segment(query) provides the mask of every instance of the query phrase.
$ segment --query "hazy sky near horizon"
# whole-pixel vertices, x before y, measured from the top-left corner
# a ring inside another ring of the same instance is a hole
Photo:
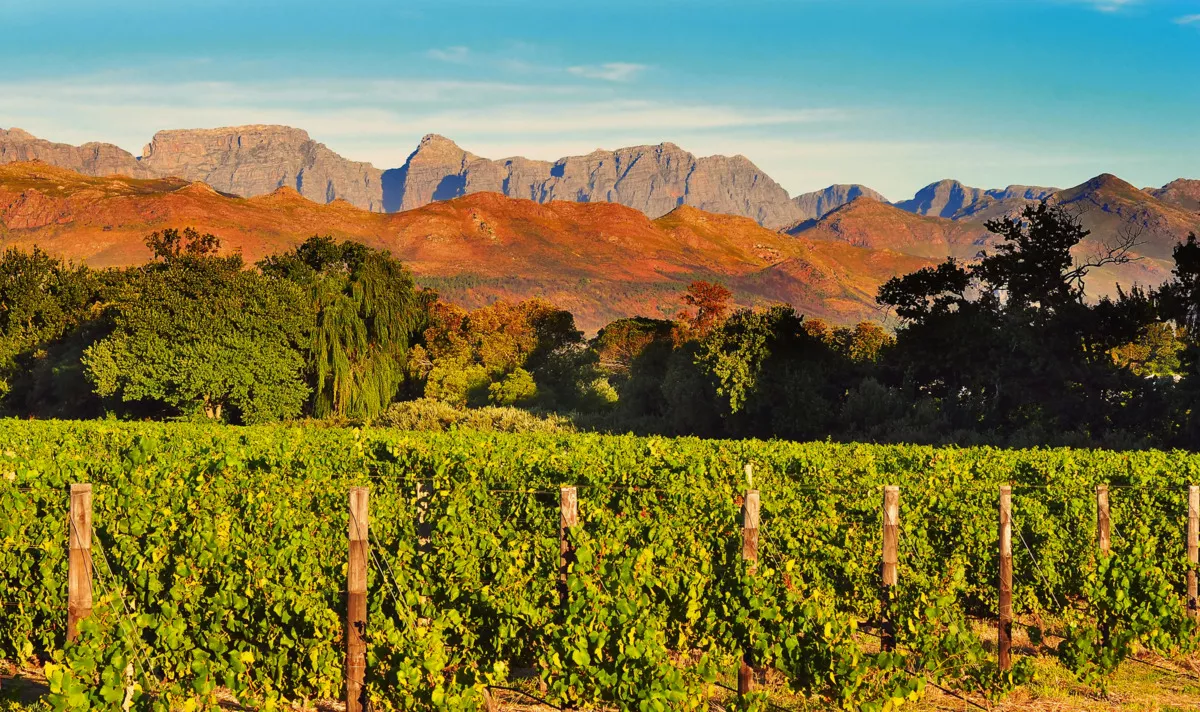
[[[109,141],[138,154],[157,129],[274,123],[298,126],[346,157],[388,168],[400,166],[424,133],[442,133],[476,154],[494,158],[517,155],[546,159],[629,145],[672,141],[697,154],[744,154],[794,194],[836,183],[863,182],[897,201],[936,179],[953,178],[981,187],[1027,184],[1070,186],[1107,171],[1141,186],[1200,175],[1200,0],[652,0],[567,3],[470,0],[351,2],[192,0],[0,0],[0,128],[20,127],[46,139],[71,143]]]

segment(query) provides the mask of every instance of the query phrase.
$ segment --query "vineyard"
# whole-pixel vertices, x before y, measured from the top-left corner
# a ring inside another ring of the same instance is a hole
[[[1200,640],[1186,601],[1196,565],[1189,562],[1189,486],[1200,482],[1200,456],[1182,453],[972,449],[569,435],[418,434],[379,430],[7,421],[0,423],[0,660],[43,663],[53,709],[207,709],[229,694],[248,707],[277,709],[298,701],[344,698],[346,685],[348,538],[364,538],[365,625],[350,630],[365,646],[365,705],[373,710],[489,709],[499,691],[517,690],[558,709],[690,710],[722,706],[758,710],[779,708],[759,681],[768,677],[797,697],[832,708],[890,710],[936,687],[980,707],[1031,680],[1031,655],[1055,656],[1079,679],[1098,688],[1143,650],[1169,658],[1194,653]],[[68,641],[68,510],[71,484],[91,484],[90,609]],[[1001,485],[1011,486],[1011,619],[1037,650],[1014,650],[1011,665],[1000,664],[994,635],[978,632],[1002,613],[998,506]],[[885,487],[896,487],[895,586],[882,568]],[[1098,540],[1098,485],[1110,497],[1104,546]],[[751,556],[746,551],[748,498],[759,502]],[[364,488],[365,523],[351,516],[352,488]],[[574,521],[564,518],[564,487],[573,488]]]

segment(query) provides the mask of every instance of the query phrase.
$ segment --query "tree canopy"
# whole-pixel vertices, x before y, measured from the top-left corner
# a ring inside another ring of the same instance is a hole
[[[426,313],[423,300],[406,268],[389,254],[350,241],[338,243],[332,237],[312,237],[291,252],[267,258],[259,265],[264,274],[297,284],[305,291],[316,319],[307,343],[314,400],[312,410],[316,417],[372,418],[380,414],[395,397],[405,378],[404,362],[411,339],[422,327]]]
[[[120,296],[104,311],[111,333],[86,349],[82,362],[97,394],[136,412],[230,420],[249,424],[298,416],[309,391],[304,381],[304,358],[298,347],[308,326],[306,308],[299,288],[243,269],[240,258],[213,257],[207,252],[186,252],[186,258],[153,263],[131,274]],[[220,244],[210,235],[200,241],[216,247]]]

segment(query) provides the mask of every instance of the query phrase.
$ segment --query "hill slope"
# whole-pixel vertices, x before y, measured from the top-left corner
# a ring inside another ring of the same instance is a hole
[[[241,252],[248,262],[291,247],[313,234],[326,234],[390,250],[410,267],[419,280],[438,289],[447,298],[471,307],[501,298],[545,297],[576,314],[580,327],[591,330],[624,315],[666,316],[677,310],[679,292],[694,278],[719,279],[732,288],[743,305],[788,301],[804,313],[846,322],[875,315],[874,292],[886,278],[930,264],[926,259],[885,250],[864,249],[837,241],[796,238],[766,229],[747,218],[707,213],[685,205],[655,220],[634,209],[612,203],[540,202],[513,199],[494,193],[478,193],[396,214],[371,213],[339,200],[325,206],[302,198],[294,189],[282,188],[268,195],[244,199],[218,192],[204,184],[175,179],[95,178],[31,161],[0,166],[0,245],[40,246],[50,252],[101,267],[137,264],[150,258],[142,240],[149,232],[163,228],[192,226],[219,235],[226,249]]]
[[[1089,295],[1095,297],[1116,294],[1117,286],[1158,285],[1171,275],[1171,250],[1191,232],[1200,232],[1200,213],[1161,200],[1111,175],[1105,174],[1072,188],[1051,193],[1047,198],[1077,215],[1091,234],[1074,252],[1079,260],[1089,259],[1129,234],[1138,238],[1132,252],[1134,261],[1124,265],[1109,266],[1093,271],[1086,282]],[[801,222],[786,229],[786,233],[818,240],[833,240],[859,246],[890,249],[927,258],[955,257],[969,260],[996,242],[983,224],[990,218],[1019,213],[1031,201],[1034,194],[1015,189],[1010,197],[975,202],[975,212],[967,215],[955,207],[955,219],[920,214],[865,198],[858,199],[816,221]],[[1176,201],[1185,202],[1187,185],[1180,182],[1171,185]]]

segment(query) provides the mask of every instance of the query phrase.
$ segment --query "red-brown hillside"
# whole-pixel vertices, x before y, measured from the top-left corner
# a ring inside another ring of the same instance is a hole
[[[864,196],[834,210],[818,221],[809,221],[791,226],[786,232],[818,240],[840,241],[855,246],[891,250],[938,259],[950,256],[972,257],[982,248],[989,233],[979,224],[911,213],[888,203],[884,203]]]
[[[840,242],[796,238],[760,227],[752,220],[682,207],[656,220],[619,204],[558,202],[542,204],[484,192],[395,214],[370,213],[342,201],[320,206],[287,188],[250,200],[222,194],[203,184],[171,179],[143,180],[120,177],[89,177],[36,162],[0,165],[0,244],[28,247],[37,244],[49,252],[99,267],[139,264],[150,258],[142,238],[156,229],[191,226],[218,235],[227,251],[240,251],[248,262],[290,248],[313,234],[325,234],[391,250],[410,267],[420,282],[436,287],[446,298],[471,307],[501,298],[542,296],[575,313],[581,327],[592,331],[615,317],[634,315],[662,316],[676,311],[679,293],[692,278],[718,279],[732,288],[741,303],[790,302],[806,314],[847,322],[874,315],[874,291],[886,278],[930,264],[928,260],[891,251],[860,248]]]
[[[1157,285],[1170,276],[1172,248],[1193,231],[1200,232],[1200,214],[1161,200],[1107,173],[1078,186],[1054,193],[1049,199],[1077,215],[1091,234],[1074,252],[1078,260],[1093,258],[1132,230],[1138,238],[1130,263],[1093,270],[1086,281],[1089,296],[1098,297],[1115,294],[1117,285]],[[800,223],[787,229],[787,233],[817,240],[836,241],[858,246],[887,249],[936,260],[950,256],[971,260],[982,250],[990,250],[998,239],[985,228],[985,219],[1018,213],[1032,201],[1020,199],[999,202],[976,217],[955,220],[915,214],[868,198],[859,198],[818,220]],[[1177,199],[1188,186],[1179,181],[1173,188]]]

